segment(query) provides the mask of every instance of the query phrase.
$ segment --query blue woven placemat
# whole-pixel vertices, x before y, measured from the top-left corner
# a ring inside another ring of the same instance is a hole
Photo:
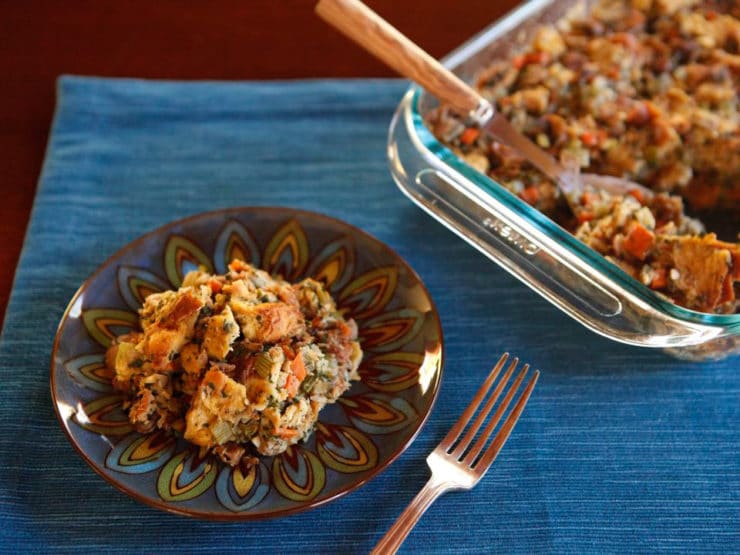
[[[191,553],[202,552],[368,552],[429,476],[423,459],[454,421],[500,352],[510,349],[544,371],[522,419],[490,473],[472,492],[449,494],[433,505],[404,545],[405,552],[483,553],[678,551],[735,552],[740,544],[739,358],[708,364],[683,363],[656,351],[623,346],[594,335],[566,317],[413,206],[393,185],[385,160],[386,128],[406,85],[393,80],[315,81],[259,83],[175,83],[64,77],[60,80],[57,112],[40,183],[0,342],[2,377],[0,412],[0,549],[10,551]],[[356,225],[390,245],[418,271],[437,304],[445,333],[447,360],[438,404],[418,439],[398,461],[364,487],[319,509],[277,520],[239,523],[212,523],[173,516],[139,504],[104,482],[77,456],[55,420],[48,387],[50,349],[57,324],[76,287],[111,254],[136,237],[171,220],[207,210],[238,205],[286,205],[322,212]]]

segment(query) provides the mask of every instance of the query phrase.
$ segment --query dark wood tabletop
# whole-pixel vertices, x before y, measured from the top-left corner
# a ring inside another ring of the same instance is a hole
[[[315,17],[313,0],[202,0],[186,2],[179,0],[131,0],[124,2],[112,0],[32,0],[2,3],[0,8],[0,70],[3,82],[0,88],[0,148],[3,154],[0,212],[0,325],[3,319],[34,196],[55,103],[55,80],[62,74],[181,79],[265,79],[392,76],[391,71]],[[369,5],[433,55],[439,58],[516,5],[518,0],[462,0],[366,0]]]

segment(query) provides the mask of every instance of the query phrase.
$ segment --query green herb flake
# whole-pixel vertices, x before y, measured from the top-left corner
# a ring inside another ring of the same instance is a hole
[[[301,384],[301,390],[305,393],[310,392],[316,382],[318,378],[316,375],[307,375]]]
[[[213,314],[213,309],[209,306],[204,306],[200,309],[199,316],[201,317],[205,317],[209,316]]]

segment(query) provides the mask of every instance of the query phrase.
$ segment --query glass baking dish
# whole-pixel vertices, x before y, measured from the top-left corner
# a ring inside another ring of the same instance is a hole
[[[423,123],[426,115],[438,102],[417,86],[412,86],[404,96],[390,124],[388,147],[389,164],[392,176],[404,194],[425,211],[553,304],[591,330],[614,340],[638,346],[661,348],[680,358],[695,360],[718,359],[740,353],[740,314],[707,314],[685,309],[668,301],[579,241],[571,234],[489,178],[465,163],[437,140]],[[575,3],[571,0],[531,0],[482,31],[443,60],[444,65],[471,84],[477,73],[497,58],[511,58],[516,51],[528,43],[539,26],[557,21],[577,10],[587,10],[594,0]]]

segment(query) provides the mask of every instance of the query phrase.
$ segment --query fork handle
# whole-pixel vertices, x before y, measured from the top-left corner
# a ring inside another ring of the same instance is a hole
[[[371,555],[377,555],[394,554],[403,542],[409,533],[432,503],[443,493],[449,489],[448,483],[438,480],[433,474],[430,479],[401,514],[396,521],[371,552]]]

